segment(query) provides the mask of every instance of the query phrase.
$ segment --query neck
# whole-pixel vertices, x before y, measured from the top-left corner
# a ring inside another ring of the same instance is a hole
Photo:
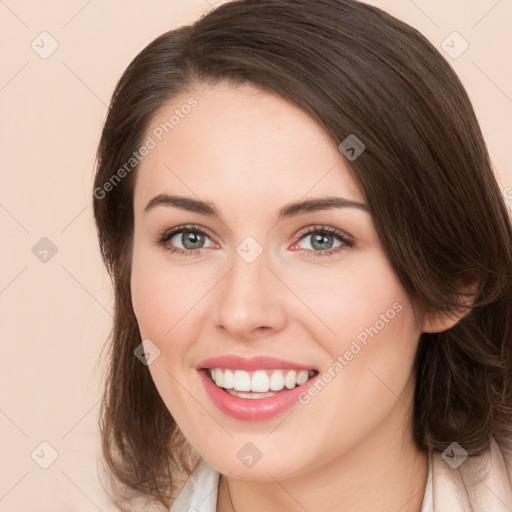
[[[217,512],[258,512],[262,510],[270,512],[286,510],[292,512],[319,510],[326,512],[372,512],[376,510],[383,512],[421,512],[428,472],[428,452],[418,448],[414,442],[410,428],[403,428],[407,424],[407,417],[403,416],[398,426],[396,421],[389,421],[370,436],[362,440],[348,452],[311,471],[286,480],[252,481],[229,478],[229,489],[226,477],[222,476],[218,493]],[[398,408],[406,409],[403,403],[397,403]]]

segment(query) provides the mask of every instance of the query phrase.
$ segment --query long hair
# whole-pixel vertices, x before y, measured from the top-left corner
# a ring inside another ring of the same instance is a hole
[[[346,165],[369,206],[381,244],[402,284],[419,311],[449,314],[465,311],[461,321],[442,333],[422,333],[415,361],[416,382],[412,425],[418,447],[443,450],[454,440],[473,456],[488,448],[492,436],[504,449],[511,451],[512,399],[512,230],[506,205],[498,185],[475,113],[460,80],[441,54],[416,30],[375,7],[352,0],[237,0],[225,3],[190,24],[168,32],[155,39],[133,59],[115,87],[98,148],[93,203],[101,253],[114,285],[115,303],[113,327],[109,341],[109,360],[100,421],[103,456],[111,475],[129,489],[168,507],[179,487],[177,474],[190,474],[196,459],[157,391],[147,368],[134,357],[134,349],[142,342],[131,303],[130,280],[133,225],[133,189],[137,165],[130,160],[143,143],[149,124],[164,103],[179,94],[224,81],[233,85],[249,83],[290,101],[311,116],[338,146],[349,134],[355,134],[367,148],[361,156]],[[469,296],[470,284],[478,283]]]

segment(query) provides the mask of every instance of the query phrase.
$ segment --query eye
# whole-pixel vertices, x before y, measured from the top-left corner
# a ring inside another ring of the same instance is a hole
[[[301,240],[310,239],[309,245],[313,249],[306,249],[306,252],[310,255],[324,257],[338,253],[354,246],[354,240],[341,230],[328,226],[312,226],[300,232],[298,236],[299,240],[291,248],[296,248]]]
[[[209,239],[209,237],[205,230],[198,226],[194,225],[187,225],[185,226],[177,226],[160,234],[157,238],[155,243],[171,253],[190,256],[199,256],[204,252],[200,249],[204,248],[205,239]],[[182,247],[179,246],[181,243]]]

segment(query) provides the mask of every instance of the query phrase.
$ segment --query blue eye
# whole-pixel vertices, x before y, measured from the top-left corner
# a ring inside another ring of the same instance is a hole
[[[294,247],[303,239],[310,237],[310,244],[312,248],[317,250],[306,249],[307,253],[314,256],[324,257],[332,255],[354,246],[354,242],[349,236],[337,229],[327,226],[312,226],[301,232],[298,236],[298,242],[294,243]],[[338,240],[339,244],[333,247],[334,240]]]
[[[157,240],[157,244],[162,246],[167,251],[181,255],[194,256],[201,255],[205,238],[209,238],[206,232],[198,226],[192,225],[188,225],[186,226],[178,226],[160,235]],[[184,248],[176,247],[173,243],[169,243],[175,237],[179,239]]]
[[[196,225],[185,225],[175,227],[160,234],[157,238],[155,243],[171,253],[186,256],[201,256],[204,249],[213,245],[205,246],[205,240],[210,240],[210,237],[204,229]],[[307,237],[311,238],[310,244],[313,249],[304,249],[306,253],[315,256],[325,257],[337,253],[354,246],[354,241],[345,233],[337,229],[327,226],[317,226],[315,225],[305,229],[297,235],[296,241],[293,245],[295,248],[299,242]],[[332,247],[336,239],[340,243]],[[175,247],[178,241],[183,247]],[[174,242],[171,239],[176,238]]]

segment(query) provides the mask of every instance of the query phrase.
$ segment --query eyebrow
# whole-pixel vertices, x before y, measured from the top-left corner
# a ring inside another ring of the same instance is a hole
[[[278,210],[278,220],[295,216],[302,214],[321,210],[337,208],[356,208],[368,212],[370,211],[367,205],[359,202],[350,200],[337,196],[326,196],[288,203]],[[184,210],[198,213],[203,215],[221,218],[220,212],[216,208],[213,203],[182,196],[159,194],[151,199],[146,206],[143,211],[147,212],[158,206],[172,206]]]

